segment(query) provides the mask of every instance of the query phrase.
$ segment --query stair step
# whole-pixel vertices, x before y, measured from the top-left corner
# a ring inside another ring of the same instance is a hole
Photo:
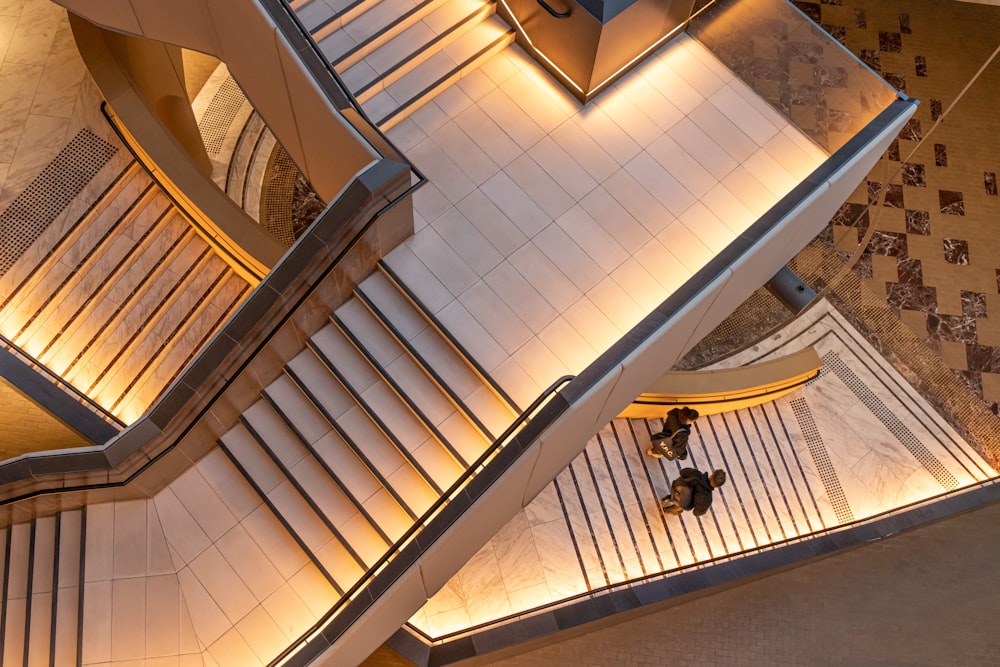
[[[464,469],[445,445],[430,433],[412,411],[384,381],[337,327],[329,325],[310,337],[309,344],[332,372],[339,375],[342,383],[369,419],[373,428],[369,437],[375,437],[375,428],[426,481],[438,494],[452,484]]]
[[[421,20],[386,42],[344,71],[341,77],[361,103],[387,86],[397,81],[433,55],[465,34],[495,11],[495,4],[484,0],[452,0],[435,9]]]
[[[342,594],[363,574],[363,570],[350,553],[339,541],[291,482],[261,448],[254,435],[241,423],[229,431],[220,439],[220,443],[232,461],[238,465],[246,478],[259,488],[261,494],[271,506],[273,511],[322,571],[330,583]]]
[[[459,349],[441,333],[442,327],[419,302],[416,296],[402,293],[390,277],[392,269],[381,263],[381,269],[364,280],[358,289],[382,314],[388,314],[392,324],[407,340],[426,367],[434,369],[457,397],[475,413],[494,435],[499,435],[519,415],[519,410],[512,407],[512,402],[482,368],[477,368],[473,359]]]
[[[81,592],[80,587],[83,535],[83,512],[79,510],[62,512],[59,516],[59,556],[57,578],[55,621],[55,633],[52,647],[55,665],[67,665],[76,664],[79,642],[78,626],[80,619]]]
[[[453,454],[464,468],[477,457],[493,438],[476,423],[475,416],[463,412],[464,407],[449,400],[447,389],[436,383],[432,378],[369,310],[357,299],[352,299],[335,313],[342,326],[350,330],[357,344],[363,346],[372,356],[372,363],[380,369],[384,380],[437,438],[456,450]]]
[[[39,517],[34,522],[34,541],[32,553],[32,579],[27,649],[28,653],[28,664],[49,664],[52,634],[52,618],[54,582],[56,561],[56,517]]]
[[[284,422],[267,401],[261,400],[244,412],[244,417],[291,478],[295,479],[306,495],[343,538],[347,546],[356,553],[365,564],[369,566],[377,560],[390,544],[389,539],[380,534],[371,519],[362,512],[362,508],[350,494],[330,476],[302,443],[294,431]]]
[[[81,277],[85,279],[91,268],[103,266],[100,260],[103,249],[113,245],[120,238],[121,230],[133,224],[146,224],[159,218],[169,203],[150,184],[120,216],[110,219],[110,213],[118,212],[118,206],[107,209],[109,214],[86,220],[67,237],[67,242],[43,264],[27,283],[20,287],[4,306],[0,326],[7,336],[18,342],[24,331],[41,314],[60,305],[61,295]],[[134,194],[131,188],[125,188],[117,195],[124,198],[128,194]]]
[[[338,481],[355,501],[360,504],[392,543],[399,538],[412,522],[401,505],[379,482],[309,400],[301,391],[291,378],[286,375],[281,377],[267,387],[266,394],[268,399],[287,421],[291,423],[309,444],[313,454],[329,471],[335,471]]]
[[[0,295],[4,295],[0,307],[0,311],[18,311],[18,304],[14,301],[31,291],[36,283],[45,279],[51,268],[52,263],[58,261],[64,251],[77,245],[78,240],[87,228],[94,224],[110,225],[124,216],[151,186],[151,180],[136,162],[132,162],[107,188],[100,199],[78,220],[67,223],[69,228],[59,231],[51,226],[39,238],[0,279]]]
[[[25,639],[28,608],[27,601],[29,577],[31,565],[31,536],[32,526],[29,522],[9,526],[9,555],[7,560],[5,590],[6,596],[3,602],[4,612],[4,633],[2,638],[3,654],[3,666],[12,665],[19,665],[24,661]]]
[[[49,330],[56,331],[37,358],[55,368],[65,367],[66,363],[53,363],[59,360],[71,360],[93,337],[97,331],[106,330],[115,319],[123,317],[141,298],[142,293],[163,273],[163,265],[173,249],[182,242],[186,234],[193,233],[186,225],[172,224],[169,219],[164,222],[161,230],[142,247],[123,263],[120,271],[91,294],[67,295],[64,305],[56,312],[62,315],[61,321],[51,317],[47,323]]]
[[[481,65],[513,42],[515,34],[499,17],[494,15],[457,39],[442,50],[433,55],[398,80],[370,98],[363,106],[366,112],[384,132],[434,97],[439,92]]]
[[[318,41],[321,50],[338,71],[344,71],[370,54],[389,41],[415,24],[449,0],[381,0],[375,4],[367,3],[365,11],[348,20],[342,18],[340,28]]]
[[[287,370],[313,403],[338,430],[338,435],[389,492],[396,497],[413,518],[421,515],[434,501],[438,495],[375,426],[326,366],[310,349],[298,355],[287,364]],[[336,446],[335,441],[324,444]]]

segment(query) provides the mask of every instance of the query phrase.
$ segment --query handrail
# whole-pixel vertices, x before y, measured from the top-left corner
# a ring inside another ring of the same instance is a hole
[[[406,163],[417,177],[421,184],[427,180],[423,172],[416,167],[403,152],[399,151],[396,147],[371,119],[343,81],[331,62],[327,59],[309,31],[301,21],[296,13],[287,0],[275,0],[285,13],[302,38],[306,40],[313,52],[319,59],[327,73],[349,105],[380,137],[396,154],[392,157]],[[269,5],[265,2],[261,4]]]
[[[556,18],[560,19],[567,18],[571,15],[571,8],[566,10],[565,12],[558,12],[553,8],[544,0],[537,0],[537,3],[551,15]]]
[[[152,166],[148,164],[126,135],[117,121],[117,116],[111,109],[106,100],[101,101],[100,110],[113,130],[134,158],[142,167],[163,193],[192,226],[196,228],[202,237],[206,239],[214,249],[226,255],[233,263],[237,265],[248,275],[254,276],[259,282],[266,273],[262,274],[257,268],[247,264],[244,259],[233,253],[227,245],[215,242],[216,235],[206,228],[199,220],[199,216],[190,211],[186,205],[181,203],[171,190],[156,173]]]
[[[907,510],[973,489],[1000,483],[1000,476],[969,483],[962,487],[946,491],[868,516],[835,526],[821,529],[791,537],[694,562],[688,565],[680,565],[663,571],[650,573],[614,584],[609,584],[553,601],[499,618],[432,638],[420,629],[407,622],[406,626],[429,642],[440,642],[486,628],[502,624],[514,619],[537,614],[551,608],[564,606],[568,603],[597,596],[617,589],[628,588],[670,575],[690,570],[698,570],[718,563],[759,553],[870,523]]]
[[[575,375],[564,375],[556,380],[535,399],[456,480],[365,573],[326,613],[294,642],[288,646],[269,663],[267,667],[275,667],[305,644],[331,620],[388,562],[400,552],[403,548],[429,521],[434,515],[452,499],[493,455],[500,450],[507,440],[513,436],[530,417],[564,385],[574,379]]]
[[[30,499],[56,494],[124,487],[133,481],[177,447],[195,423],[205,415],[256,356],[276,335],[281,328],[313,294],[323,281],[357,245],[378,219],[412,194],[423,182],[418,181],[379,208],[338,251],[336,255],[308,288],[287,306],[287,310],[255,344],[245,352],[240,363],[228,373],[228,379],[211,395],[204,398],[204,402],[183,428],[159,451],[152,455],[133,471],[118,481],[78,484],[73,486],[41,488],[8,498],[0,498],[0,508]],[[151,418],[152,407],[142,419],[132,424],[132,430]],[[321,219],[338,201],[331,202],[317,220]],[[218,339],[223,332],[217,332],[210,345]],[[87,470],[95,470],[92,460]],[[183,380],[182,376],[175,380],[175,384]],[[21,458],[33,458],[30,454]],[[116,466],[108,466],[109,471]],[[189,370],[193,367],[193,363],[188,366]]]
[[[39,370],[55,384],[75,397],[79,403],[85,405],[107,421],[115,424],[122,428],[128,425],[73,385],[67,382],[52,370],[29,354],[15,343],[4,336],[0,334],[0,345],[13,352],[15,356],[22,358],[29,365]]]

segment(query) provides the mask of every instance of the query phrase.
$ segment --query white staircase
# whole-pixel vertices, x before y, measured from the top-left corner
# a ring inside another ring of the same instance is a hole
[[[0,281],[0,332],[74,386],[126,422],[142,414],[246,295],[250,287],[211,249],[138,165],[133,163],[112,182],[96,206],[64,229],[48,232]]]
[[[80,654],[81,590],[82,571],[80,567],[84,526],[83,511],[75,510],[0,529],[0,547],[3,551],[0,576],[2,583],[3,606],[0,610],[0,663],[4,667],[63,665],[76,665]]]
[[[517,413],[507,398],[440,334],[429,319],[384,269],[371,275],[357,288],[355,297],[332,314],[331,323],[310,338],[305,349],[285,365],[285,374],[265,388],[261,397],[218,443],[338,594],[348,591],[514,419]]]
[[[515,32],[495,14],[495,4],[487,0],[364,0],[360,2],[342,3],[313,0],[297,8],[298,15],[371,119],[383,129],[387,129],[430,100],[439,92],[482,64],[513,41]]]

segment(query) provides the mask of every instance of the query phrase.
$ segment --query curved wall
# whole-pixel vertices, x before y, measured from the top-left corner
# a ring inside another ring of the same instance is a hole
[[[168,2],[160,0],[55,0],[74,14],[109,30],[190,49],[215,56],[226,63],[233,77],[285,149],[324,200],[332,201],[356,174],[377,158],[377,153],[343,118],[334,103],[315,81],[314,77],[260,1],[232,0],[179,0]]]

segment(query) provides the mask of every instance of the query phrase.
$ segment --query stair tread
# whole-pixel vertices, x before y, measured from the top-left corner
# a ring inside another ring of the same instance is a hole
[[[294,424],[297,431],[311,444],[316,442],[333,429],[323,416],[301,391],[288,375],[284,374],[279,377],[266,388],[265,393],[279,408],[285,417]]]

